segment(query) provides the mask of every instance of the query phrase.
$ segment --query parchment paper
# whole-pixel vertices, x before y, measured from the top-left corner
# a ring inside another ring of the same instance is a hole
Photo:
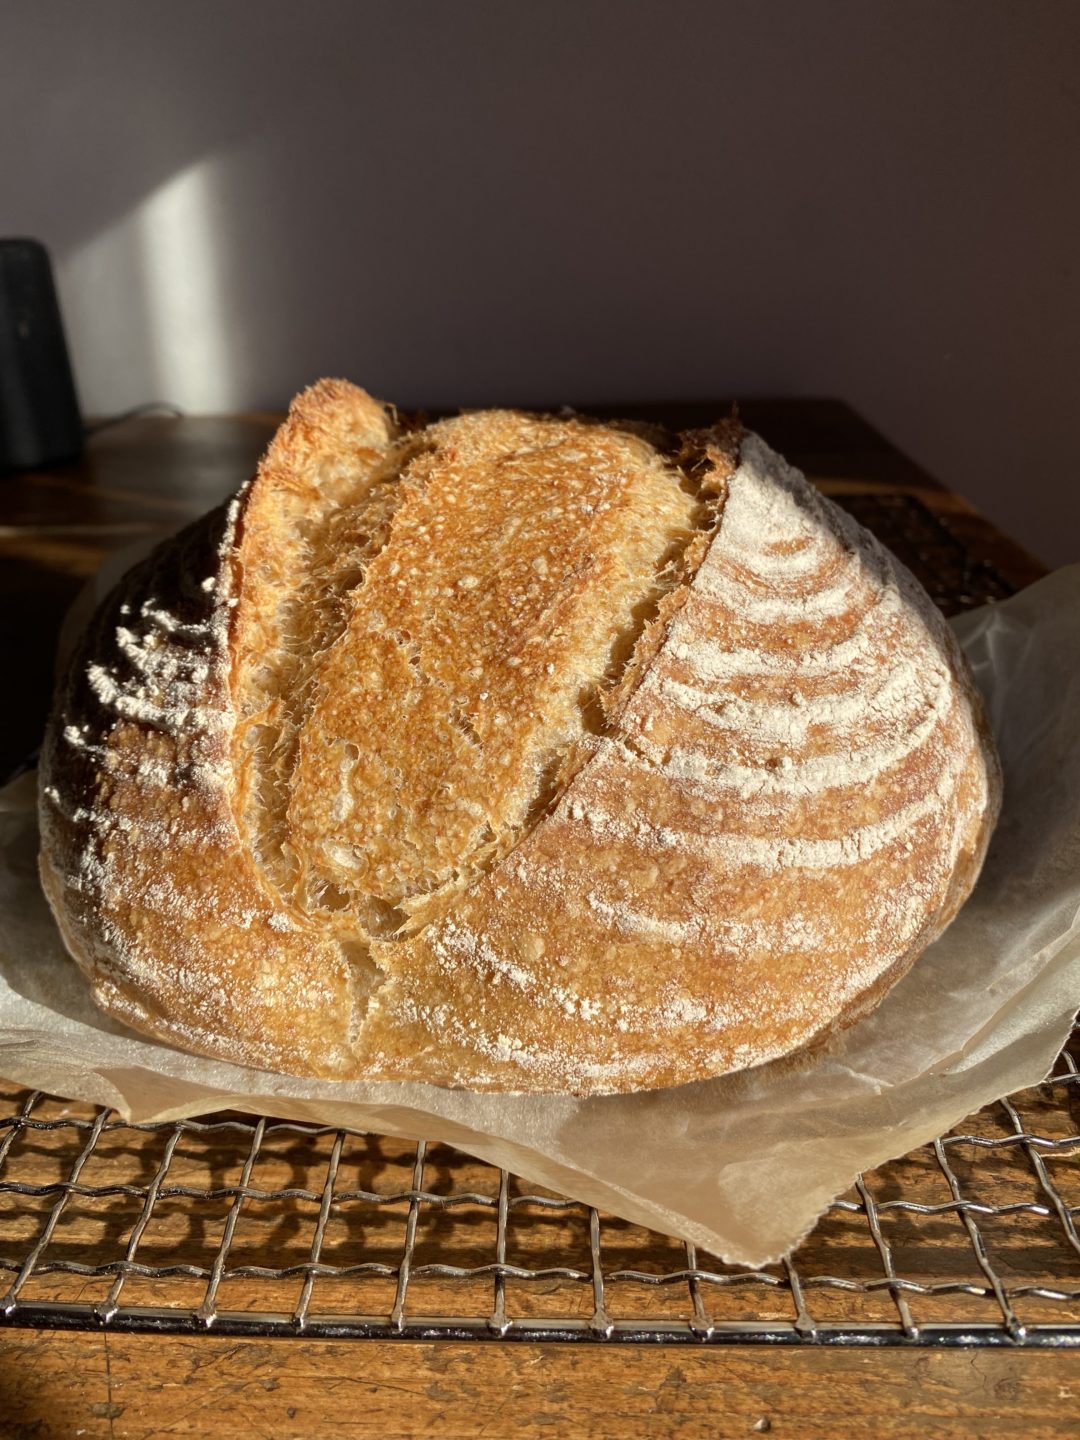
[[[810,1060],[780,1062],[724,1079],[634,1096],[589,1098],[478,1095],[423,1085],[311,1082],[199,1059],[137,1036],[98,1014],[65,952],[37,883],[33,776],[24,776],[0,794],[0,1074],[60,1096],[96,1102],[140,1122],[232,1109],[449,1143],[568,1195],[705,1247],[730,1263],[763,1264],[793,1249],[823,1210],[858,1174],[937,1136],[985,1103],[1044,1078],[1067,1036],[1080,992],[1080,568],[1070,566],[1010,600],[963,617],[955,624],[990,706],[1007,779],[1003,814],[978,888],[951,927],[873,1013]]]

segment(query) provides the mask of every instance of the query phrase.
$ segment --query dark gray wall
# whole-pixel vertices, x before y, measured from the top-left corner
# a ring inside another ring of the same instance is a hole
[[[0,233],[34,233],[52,246],[85,409],[103,413],[159,397],[199,410],[278,405],[319,374],[343,374],[402,404],[577,401],[767,393],[838,394],[1050,562],[1080,559],[1075,400],[1080,367],[1079,5],[1071,0],[779,0],[732,4],[687,0],[547,0],[547,4],[244,0],[70,0],[0,7]]]

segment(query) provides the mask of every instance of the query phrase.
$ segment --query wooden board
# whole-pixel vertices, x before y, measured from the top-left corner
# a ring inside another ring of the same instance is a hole
[[[472,1345],[263,1341],[44,1333],[33,1338],[0,1334],[0,1411],[7,1440],[50,1440],[217,1436],[224,1440],[276,1437],[408,1440],[427,1435],[443,1440],[580,1440],[678,1436],[680,1440],[753,1440],[760,1434],[816,1440],[986,1440],[1075,1436],[1080,1383],[1080,1353],[804,1351],[778,1353]]]

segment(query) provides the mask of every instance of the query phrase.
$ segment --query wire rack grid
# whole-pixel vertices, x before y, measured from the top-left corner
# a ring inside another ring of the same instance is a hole
[[[313,1125],[240,1116],[139,1125],[34,1093],[10,1094],[11,1113],[0,1118],[0,1269],[8,1278],[0,1309],[8,1325],[241,1334],[420,1339],[583,1340],[765,1344],[1080,1345],[1080,1125],[1080,1071],[1068,1047],[1046,1083],[972,1116],[963,1128],[857,1181],[790,1260],[756,1270],[728,1266],[703,1252],[535,1186],[441,1144],[405,1142]]]
[[[95,1108],[0,1087],[0,1306],[0,1325],[369,1338],[748,1344],[1080,1346],[1080,1086],[1075,1035],[1044,1084],[987,1107],[939,1140],[858,1179],[788,1261],[755,1270],[727,1265],[702,1251],[533,1185],[445,1146],[236,1114],[137,1126]],[[1011,588],[992,566],[974,559],[944,521],[912,496],[842,496],[843,502],[915,570],[944,610],[962,609],[1007,595]]]

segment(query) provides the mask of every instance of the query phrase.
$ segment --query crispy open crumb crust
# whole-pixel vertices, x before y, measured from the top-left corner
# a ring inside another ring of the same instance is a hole
[[[698,1081],[799,1051],[869,1011],[949,921],[975,883],[1001,799],[998,762],[972,678],[949,628],[905,567],[735,420],[684,437],[569,418],[489,411],[417,428],[345,381],[324,381],[297,398],[251,485],[136,567],[99,609],[58,692],[41,768],[42,878],[66,942],[104,1010],[145,1032],[201,1054],[306,1076],[422,1081],[496,1091],[622,1092]]]

